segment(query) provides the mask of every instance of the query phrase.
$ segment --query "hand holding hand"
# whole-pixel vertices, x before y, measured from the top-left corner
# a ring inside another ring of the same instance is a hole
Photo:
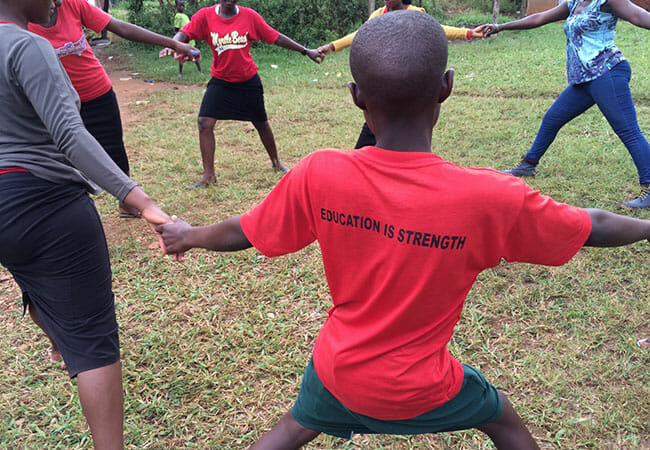
[[[484,37],[488,37],[494,34],[496,34],[500,31],[499,28],[498,24],[486,24],[481,27],[483,27],[483,31]]]
[[[334,50],[333,44],[329,43],[331,44],[326,44],[319,47],[318,48],[317,50],[323,57]]]
[[[184,62],[190,61],[195,62],[201,62],[201,54],[199,50],[189,44],[178,41],[177,42],[175,50],[174,59]]]
[[[487,37],[485,33],[487,25],[482,25],[475,28],[470,31],[472,39],[483,38]]]
[[[324,57],[325,56],[318,51],[319,50],[310,49],[306,49],[307,53],[306,53],[312,61],[313,61],[319,64],[323,61]]]
[[[166,248],[166,253],[171,254],[175,254],[174,260],[179,262],[183,260],[184,252],[193,247],[187,242],[187,236],[192,228],[189,224],[173,215],[170,223],[163,224],[155,226],[155,231],[160,235]]]

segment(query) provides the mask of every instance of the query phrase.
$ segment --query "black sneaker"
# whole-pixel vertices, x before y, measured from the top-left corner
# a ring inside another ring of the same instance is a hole
[[[502,171],[503,173],[512,175],[518,177],[534,177],[536,173],[536,169],[537,163],[530,160],[523,158],[520,163],[515,166],[511,169]]]
[[[650,208],[650,184],[648,185],[641,185],[641,190],[638,196],[633,199],[633,200],[623,203],[624,207],[637,209],[640,208]]]

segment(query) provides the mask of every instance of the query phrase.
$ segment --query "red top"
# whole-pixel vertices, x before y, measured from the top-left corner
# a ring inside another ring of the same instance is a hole
[[[480,271],[498,265],[502,259],[558,266],[568,261],[587,240],[592,226],[586,210],[556,202],[534,190],[517,178],[489,169],[473,169],[456,166],[431,153],[400,153],[367,146],[357,151],[322,150],[305,158],[287,174],[262,203],[241,217],[242,228],[249,241],[267,257],[296,251],[318,239],[333,305],[316,341],[313,356],[316,372],[326,388],[350,410],[381,420],[409,419],[442,405],[459,393],[463,380],[463,366],[446,350],[469,290]]]
[[[202,40],[207,42],[212,50],[213,58],[211,76],[228,82],[239,83],[251,79],[257,72],[257,67],[250,53],[250,42],[260,40],[268,44],[273,44],[279,36],[279,32],[269,26],[259,14],[250,8],[238,6],[238,14],[229,19],[223,19],[217,13],[218,5],[200,9],[197,13],[192,16],[191,21],[180,30],[187,35],[190,40]]]
[[[52,28],[47,28],[31,23],[28,26],[29,31],[46,38],[53,46],[70,79],[82,102],[86,102],[95,99],[109,91],[111,84],[110,80],[101,64],[92,51],[83,31],[82,26],[97,32],[102,32],[111,20],[111,16],[100,9],[91,5],[85,0],[63,0],[62,4],[57,10],[57,22]]]

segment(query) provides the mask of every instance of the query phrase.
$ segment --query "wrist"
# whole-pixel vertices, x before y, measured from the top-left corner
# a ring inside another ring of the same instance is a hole
[[[301,51],[300,49],[300,53],[304,56],[305,54],[306,56],[308,52],[307,48],[303,47]]]
[[[471,40],[472,38],[472,31],[473,30],[469,29],[467,31],[467,40]]]

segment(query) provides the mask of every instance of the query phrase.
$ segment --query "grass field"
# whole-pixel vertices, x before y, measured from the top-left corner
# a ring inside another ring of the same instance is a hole
[[[268,260],[253,249],[233,255],[191,251],[183,264],[175,264],[149,247],[153,239],[142,222],[117,219],[116,201],[104,193],[95,200],[105,225],[111,255],[124,370],[126,447],[131,448],[244,448],[271,427],[291,406],[318,330],[326,316],[330,302],[317,244],[294,255]],[[633,345],[638,338],[650,336],[648,243],[638,243],[624,249],[582,249],[568,265],[557,268],[505,263],[482,274],[469,296],[450,348],[455,358],[480,368],[488,380],[506,392],[544,449],[650,449],[648,368],[650,353]],[[555,24],[533,31],[504,33],[485,41],[450,45],[449,66],[456,69],[455,92],[445,104],[433,138],[433,151],[458,164],[506,168],[516,163],[532,142],[544,112],[566,84],[562,24]],[[143,102],[120,105],[131,117],[125,135],[134,178],[168,211],[194,224],[207,224],[237,214],[255,205],[279,180],[250,124],[224,121],[216,127],[219,186],[201,190],[183,190],[201,175],[195,118],[203,92],[168,89],[147,94]],[[0,356],[3,367],[0,388],[0,448],[87,448],[92,445],[73,384],[63,371],[47,362],[48,343],[28,318],[21,317],[20,295],[8,272],[0,268],[0,306],[5,324],[0,339]],[[347,52],[329,56],[320,67],[298,54],[263,46],[253,51],[265,86],[267,107],[283,163],[291,166],[314,149],[325,147],[352,148],[364,119],[349,101]],[[629,212],[619,206],[637,192],[636,172],[629,155],[596,108],[563,128],[529,184],[558,199],[585,207],[598,207],[650,219],[649,211]],[[355,436],[351,441],[321,436],[307,447],[313,449],[493,449],[485,435],[472,431],[410,437]],[[647,50],[648,32],[620,22],[616,41],[633,66],[632,90],[642,130],[650,137],[650,61]],[[122,64],[143,77],[176,82],[176,63],[156,58],[156,52],[116,44],[107,49]],[[188,63],[183,84],[204,82]]]

